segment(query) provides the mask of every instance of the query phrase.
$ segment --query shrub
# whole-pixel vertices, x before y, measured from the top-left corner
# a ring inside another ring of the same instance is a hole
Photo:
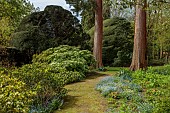
[[[37,62],[38,63],[46,63],[50,65],[55,67],[56,68],[62,68],[68,71],[76,71],[84,74],[89,71],[91,65],[94,65],[95,62],[93,57],[90,51],[86,50],[81,50],[78,48],[66,45],[63,45],[55,48],[51,48],[45,51],[44,50],[41,54],[33,56],[33,63]]]
[[[153,66],[162,66],[167,63],[165,61],[164,59],[158,59],[160,60],[154,59],[149,58],[148,63],[148,65]]]
[[[1,68],[0,75],[0,112],[3,113],[27,113],[29,110],[31,104],[33,100],[32,97],[36,95],[36,91],[32,91],[26,88],[27,86],[28,85],[21,81],[16,78],[14,78],[12,74],[6,70],[2,69]]]
[[[147,71],[148,73],[159,74],[164,75],[168,75],[169,77],[170,73],[170,65],[165,65],[163,66],[159,66],[152,68],[154,67],[149,67]]]
[[[24,63],[26,63],[28,59],[28,57],[22,53],[20,52],[22,51],[20,51],[14,47],[0,47],[0,65],[5,67],[20,66]]]
[[[131,23],[126,20],[126,19],[118,17],[115,17],[110,19],[104,20],[103,25],[104,23],[103,30],[103,46],[102,50],[103,60],[103,64],[106,66],[126,66],[130,64],[132,53],[133,43],[133,30],[131,26]],[[89,33],[91,37],[91,46],[93,46],[94,32],[94,27],[89,30]]]
[[[52,68],[49,66],[45,64],[39,64],[35,63],[37,64],[28,64],[18,69],[13,72],[13,76],[17,77],[20,80],[26,83],[27,87],[27,89],[34,91],[38,92],[36,93],[38,94],[33,97],[32,111],[35,108],[42,112],[48,112],[50,113],[51,109],[57,109],[61,105],[63,97],[65,96],[66,92],[66,91],[63,87],[65,83],[65,82],[61,76],[61,75],[57,73],[53,73]],[[53,103],[55,103],[55,106],[51,107],[52,102]]]

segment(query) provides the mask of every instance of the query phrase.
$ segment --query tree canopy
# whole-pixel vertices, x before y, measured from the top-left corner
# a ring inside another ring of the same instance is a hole
[[[57,6],[51,5],[50,6],[46,6],[45,10],[40,12],[35,12],[25,17],[16,31],[13,35],[12,45],[22,51],[26,51],[31,56],[36,53],[40,53],[42,51],[52,47],[56,47],[60,45],[65,45],[78,46],[82,48],[86,48],[87,46],[87,42],[86,42],[89,38],[89,36],[85,33],[84,33],[81,25],[76,17],[72,15],[72,13],[67,10],[63,9],[61,6]]]
[[[35,11],[35,7],[34,9],[33,3],[32,5],[28,0],[1,0],[0,3],[0,45],[9,46],[9,40],[11,39],[11,35],[16,28],[19,24],[23,18],[25,16],[29,14],[34,11]]]

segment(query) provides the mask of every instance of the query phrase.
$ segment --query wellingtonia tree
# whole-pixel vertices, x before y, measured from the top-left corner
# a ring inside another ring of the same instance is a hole
[[[96,4],[95,0],[66,0],[66,3],[70,5],[71,7],[72,5],[71,10],[72,12],[77,14],[77,16],[81,16],[81,23],[83,27],[83,30],[87,31],[91,29],[95,24],[95,12]],[[103,4],[102,2],[103,12],[103,18],[104,20],[110,18],[111,16],[111,6],[112,2],[111,1],[113,0],[102,0]]]
[[[103,23],[102,8],[102,0],[96,0],[95,16],[95,26],[94,39],[94,43],[93,54],[95,58],[96,62],[97,60],[96,68],[101,68],[103,66],[102,61],[102,47],[103,31]]]
[[[90,3],[91,5],[88,6],[89,9],[89,6],[92,6],[92,10],[93,8],[95,12],[95,27],[94,42],[93,54],[95,59],[97,63],[96,64],[96,68],[101,68],[103,66],[102,61],[102,45],[103,29],[103,18],[102,9],[103,11],[102,6],[103,4],[102,0],[66,0],[66,4],[67,3],[74,7],[75,8],[74,11],[77,12],[77,13],[82,11],[83,10],[88,10],[85,6]]]
[[[146,4],[147,6],[146,2],[148,1],[144,0],[137,0],[136,5],[135,23],[135,30],[134,41],[134,45],[132,61],[130,68],[130,70],[134,70],[133,71],[137,70],[141,68],[144,69],[147,67],[146,50],[147,45],[146,44],[147,41],[146,36]]]
[[[151,36],[151,32],[153,32],[153,31],[150,26],[149,27],[148,31],[149,31],[148,35],[146,32],[146,9],[147,7],[147,11],[151,9],[148,9],[148,6],[152,5],[157,7],[153,7],[153,9],[157,11],[160,7],[156,5],[158,4],[162,5],[163,4],[168,4],[169,6],[169,0],[122,0],[122,3],[125,3],[130,5],[131,7],[131,4],[136,6],[135,26],[135,30],[134,45],[133,55],[132,62],[130,68],[132,70],[137,70],[141,68],[143,69],[147,67],[146,52],[146,47],[151,54],[150,48],[147,48],[147,46],[146,41],[147,43],[146,35],[146,33],[148,38],[149,37]],[[162,16],[158,15],[160,16],[157,23],[155,23],[156,25],[157,27],[159,22],[160,23],[161,23],[160,18]],[[163,34],[162,32],[158,32],[160,33],[158,34],[162,36]],[[158,36],[154,36],[154,40],[156,38],[158,38]],[[160,43],[162,41],[162,37],[161,39]],[[152,45],[155,46],[155,44]],[[154,12],[153,13],[155,16]],[[150,24],[149,22],[148,26],[149,24]],[[161,12],[162,14],[162,11]]]

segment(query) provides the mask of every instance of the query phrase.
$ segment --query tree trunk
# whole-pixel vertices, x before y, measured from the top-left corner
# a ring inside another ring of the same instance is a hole
[[[146,4],[146,0],[142,1],[144,0],[137,0],[136,9],[135,24],[135,28],[134,45],[132,61],[130,68],[130,70],[134,70],[133,71],[137,70],[141,68],[143,69],[147,67],[147,63],[146,50],[147,46],[146,45],[147,40],[146,37],[146,10],[145,12]]]
[[[95,0],[97,5],[96,4],[95,17],[95,28],[94,39],[94,43],[93,54],[97,63],[96,66],[96,68],[99,68],[103,66],[102,61],[102,46],[103,30],[103,24],[102,9],[102,0]]]
[[[162,59],[163,57],[163,44],[160,40],[160,57],[158,58]]]

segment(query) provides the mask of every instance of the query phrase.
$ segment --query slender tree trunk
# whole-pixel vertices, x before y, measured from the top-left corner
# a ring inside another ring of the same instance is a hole
[[[144,0],[137,0],[136,9],[135,24],[135,28],[134,45],[132,61],[130,68],[130,69],[134,71],[139,69],[141,68],[143,69],[147,67],[146,49],[147,48],[146,43],[147,42],[146,35],[146,10],[145,12],[146,4],[146,0],[142,1]]]
[[[102,9],[102,0],[95,0],[97,5],[96,7],[95,14],[95,27],[94,42],[93,55],[94,55],[96,62],[97,60],[96,68],[99,68],[103,66],[102,61],[102,46],[103,30],[103,24]]]
[[[167,60],[167,64],[169,64],[170,62],[169,63],[170,53],[168,52]]]
[[[164,58],[163,57],[163,44],[160,40],[161,44],[160,42],[160,59]]]

